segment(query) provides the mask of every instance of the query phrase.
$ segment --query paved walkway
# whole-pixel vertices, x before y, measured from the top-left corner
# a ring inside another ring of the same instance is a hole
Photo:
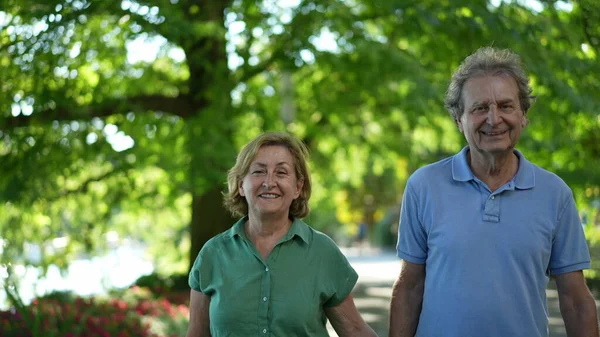
[[[400,271],[400,262],[393,252],[386,252],[364,249],[360,252],[353,248],[344,248],[344,252],[359,275],[359,280],[354,292],[355,302],[364,319],[376,332],[381,337],[388,336],[389,312],[389,305],[393,283]],[[550,316],[549,323],[550,337],[567,337],[564,324],[559,311],[558,294],[551,283],[547,293]],[[330,336],[337,337],[333,329],[329,325]]]

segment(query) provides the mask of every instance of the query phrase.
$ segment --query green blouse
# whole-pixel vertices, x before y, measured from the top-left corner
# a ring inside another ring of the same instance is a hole
[[[265,262],[251,241],[245,236],[244,225],[248,217],[244,217],[227,231],[216,236],[207,242],[200,252],[189,275],[189,283],[190,287],[211,297],[209,313],[211,337],[238,336],[275,336],[279,337],[298,336],[328,336],[324,308],[337,306],[349,295],[357,281],[358,275],[333,241],[326,235],[313,229],[300,220],[295,220],[287,234],[277,243]]]

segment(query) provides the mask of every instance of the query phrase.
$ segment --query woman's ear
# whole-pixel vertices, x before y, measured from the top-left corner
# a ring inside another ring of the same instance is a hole
[[[240,196],[245,197],[244,191],[243,188],[243,180],[239,180],[241,181],[238,181],[238,192]]]
[[[304,183],[304,179],[298,179],[297,184],[297,188],[296,192],[294,196],[294,199],[296,199],[300,196]]]

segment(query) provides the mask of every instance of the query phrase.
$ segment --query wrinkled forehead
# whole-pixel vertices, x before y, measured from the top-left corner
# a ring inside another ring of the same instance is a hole
[[[476,102],[481,103],[491,103],[501,101],[509,101],[514,100],[518,101],[518,86],[516,80],[510,75],[503,72],[498,74],[477,76],[471,78],[466,81],[463,87],[462,94],[462,101],[465,106],[472,104]]]

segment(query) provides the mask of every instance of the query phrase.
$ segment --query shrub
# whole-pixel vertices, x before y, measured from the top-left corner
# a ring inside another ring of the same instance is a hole
[[[35,299],[30,305],[17,307],[8,311],[0,312],[0,337],[35,337],[39,336],[58,337],[125,337],[129,336],[146,337],[181,336],[185,334],[188,323],[189,310],[182,293],[173,297],[182,302],[172,302],[165,296],[157,298],[145,288],[134,287],[123,291],[117,296],[105,298],[88,298],[76,297],[66,293],[54,293]]]
[[[185,290],[189,291],[188,278],[188,274],[176,274],[166,277],[160,275],[156,273],[151,274],[142,276],[137,279],[133,284],[139,287],[146,287],[155,292],[161,293],[173,291],[181,291]]]

